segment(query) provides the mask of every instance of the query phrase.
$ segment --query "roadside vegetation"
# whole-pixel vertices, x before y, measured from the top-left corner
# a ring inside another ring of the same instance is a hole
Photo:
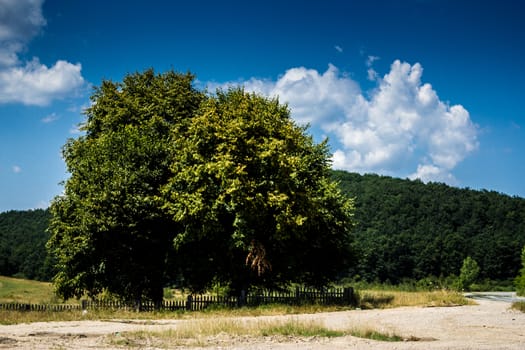
[[[119,319],[127,320],[132,319],[139,319],[145,321],[159,319],[212,319],[232,317],[307,314],[348,310],[356,307],[312,305],[295,306],[278,304],[255,307],[247,307],[231,309],[227,308],[210,308],[203,311],[194,311],[190,312],[182,311],[170,312],[166,311],[144,312],[138,313],[132,310],[115,310],[103,309],[84,312],[77,310],[54,312],[43,311],[35,312],[2,310],[1,324],[11,324],[35,322]],[[423,306],[421,307],[467,305],[473,303],[459,292],[440,290],[433,291],[415,290],[408,291],[390,286],[382,286],[376,285],[374,289],[360,289],[356,291],[358,299],[357,308],[365,309],[382,308],[392,308],[406,306]],[[0,277],[0,303],[34,303],[48,304],[60,303],[53,293],[53,286],[49,283],[4,277]],[[182,291],[169,289],[165,291],[165,296],[172,298],[183,298]],[[72,304],[79,303],[75,298],[66,302]]]
[[[524,312],[525,312],[525,302],[521,301],[520,302],[516,302],[512,304],[512,308],[519,311]]]
[[[345,330],[335,330],[326,328],[322,323],[314,321],[304,321],[295,319],[285,320],[242,322],[229,319],[212,320],[208,319],[201,319],[182,323],[177,328],[159,332],[149,331],[125,332],[112,335],[108,342],[115,345],[130,347],[141,347],[145,345],[162,348],[184,346],[208,346],[212,344],[219,344],[225,346],[236,341],[240,338],[251,338],[280,337],[288,341],[290,337],[307,339],[314,337],[330,338],[348,336],[352,336],[382,341],[395,341],[414,340],[389,332],[383,332],[367,328],[353,328]]]
[[[364,290],[359,292],[360,308],[365,309],[376,309],[393,308],[407,306],[438,307],[461,306],[474,304],[474,302],[466,298],[459,292],[442,290],[434,291],[414,291],[410,292],[395,290]]]

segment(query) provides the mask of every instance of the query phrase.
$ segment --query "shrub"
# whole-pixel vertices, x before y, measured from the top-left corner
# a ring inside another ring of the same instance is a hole
[[[515,278],[515,283],[517,294],[522,296],[525,295],[525,246],[524,246],[521,253],[522,267],[520,270],[519,275]]]
[[[480,269],[476,261],[469,256],[463,261],[463,264],[460,270],[460,274],[457,283],[457,289],[462,290],[469,291],[472,285],[477,279]]]

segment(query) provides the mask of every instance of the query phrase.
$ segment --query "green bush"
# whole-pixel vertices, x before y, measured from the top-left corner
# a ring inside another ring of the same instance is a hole
[[[460,274],[457,283],[457,289],[461,291],[463,290],[470,291],[471,287],[477,279],[479,274],[480,270],[479,266],[475,260],[468,256],[463,262],[463,264],[460,270]]]
[[[516,290],[518,295],[523,296],[525,295],[525,246],[524,246],[521,253],[522,267],[520,270],[519,275],[516,277],[515,282]]]

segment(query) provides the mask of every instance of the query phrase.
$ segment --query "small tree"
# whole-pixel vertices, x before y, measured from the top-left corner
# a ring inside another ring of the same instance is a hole
[[[518,295],[523,296],[525,295],[525,246],[524,246],[521,253],[522,268],[521,268],[518,276],[516,277],[515,282],[516,290]]]
[[[466,291],[470,290],[471,285],[475,282],[479,274],[480,269],[476,261],[469,256],[463,261],[463,264],[460,270],[460,274],[458,279],[457,286],[459,290],[466,290]]]

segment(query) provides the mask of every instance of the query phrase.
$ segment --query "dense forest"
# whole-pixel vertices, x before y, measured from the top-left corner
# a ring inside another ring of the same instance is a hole
[[[407,279],[419,279],[431,276],[442,276],[457,275],[465,257],[470,256],[480,265],[480,277],[498,280],[514,278],[522,265],[520,255],[525,243],[525,198],[512,197],[495,192],[461,189],[437,183],[424,184],[420,181],[405,180],[376,175],[362,175],[335,170],[332,175],[340,184],[343,191],[355,199],[355,217],[357,224],[353,230],[360,260],[353,270],[342,272],[342,277],[359,277],[364,280],[397,283]],[[44,247],[49,235],[46,230],[50,216],[47,210],[0,212],[0,274],[48,281],[54,272]]]
[[[49,259],[45,246],[49,236],[46,230],[49,224],[50,214],[48,210],[38,209],[39,210],[19,211],[12,211],[0,213],[0,275],[11,276],[44,281],[50,280],[54,273],[52,263]]]
[[[421,279],[430,276],[434,277],[457,275],[465,258],[470,255],[479,265],[481,279],[505,280],[516,277],[521,266],[520,254],[525,242],[525,198],[512,197],[491,191],[477,191],[452,187],[439,183],[424,184],[420,181],[405,180],[375,175],[362,175],[336,170],[333,175],[339,182],[344,192],[355,198],[357,226],[354,230],[358,250],[361,254],[358,265],[350,274],[359,276],[365,280],[398,283],[405,279]]]

